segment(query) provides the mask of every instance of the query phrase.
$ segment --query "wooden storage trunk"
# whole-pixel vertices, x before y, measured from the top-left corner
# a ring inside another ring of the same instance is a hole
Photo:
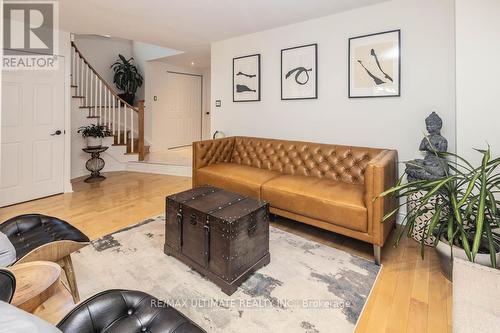
[[[269,208],[266,202],[258,200],[210,186],[202,186],[166,197],[166,238],[164,252],[175,257],[205,276],[221,288],[223,292],[230,295],[256,270],[270,263],[269,246]]]

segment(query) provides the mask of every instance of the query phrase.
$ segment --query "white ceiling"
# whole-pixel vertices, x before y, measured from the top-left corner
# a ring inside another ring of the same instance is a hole
[[[211,42],[307,20],[382,2],[387,0],[60,0],[60,25],[63,30],[78,33],[109,35],[185,51],[188,56],[192,54],[202,58],[208,56]]]

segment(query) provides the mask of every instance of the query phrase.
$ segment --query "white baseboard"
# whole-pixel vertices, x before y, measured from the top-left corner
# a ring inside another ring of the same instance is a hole
[[[397,214],[396,221],[397,224],[401,225],[406,215],[406,212],[401,212]]]
[[[178,176],[191,177],[192,173],[192,169],[191,166],[186,166],[170,165],[154,163],[140,162],[128,162],[126,166],[126,171],[141,172],[159,174]]]

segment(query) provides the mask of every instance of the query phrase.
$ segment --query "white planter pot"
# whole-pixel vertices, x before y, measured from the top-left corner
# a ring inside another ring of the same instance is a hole
[[[441,239],[435,248],[440,262],[441,269],[444,275],[448,280],[452,281],[452,277],[453,265],[449,243],[443,239]],[[475,263],[485,266],[491,267],[491,260],[489,254],[478,253],[475,257]],[[461,258],[468,261],[469,260],[465,252],[462,248],[455,246],[452,247],[453,257]],[[500,252],[496,252],[496,257],[497,263],[500,264]]]
[[[102,138],[100,137],[88,137],[86,138],[87,142],[87,147],[90,148],[100,148],[102,145]]]
[[[412,231],[411,236],[414,240],[420,243],[424,235],[427,231],[431,220],[435,213],[434,205],[436,200],[436,196],[433,196],[426,205],[428,211],[415,218],[414,227]],[[418,200],[420,200],[429,192],[425,191],[420,191],[412,194],[408,197],[407,210],[409,212],[416,208]],[[436,240],[434,236],[431,235],[424,240],[424,244],[430,246],[434,246]]]

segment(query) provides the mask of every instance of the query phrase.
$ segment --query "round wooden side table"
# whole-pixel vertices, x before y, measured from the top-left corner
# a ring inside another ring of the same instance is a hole
[[[91,172],[90,176],[83,181],[89,183],[100,182],[106,178],[99,173],[105,167],[105,162],[101,157],[100,159],[100,154],[108,149],[110,147],[104,146],[96,148],[83,148],[82,150],[87,153],[91,154],[91,158],[86,162],[86,169]]]
[[[60,281],[61,267],[56,263],[44,261],[34,261],[15,265],[9,268],[16,278],[16,289],[11,303],[16,306],[26,311],[31,313],[39,306],[57,292],[59,287]]]

